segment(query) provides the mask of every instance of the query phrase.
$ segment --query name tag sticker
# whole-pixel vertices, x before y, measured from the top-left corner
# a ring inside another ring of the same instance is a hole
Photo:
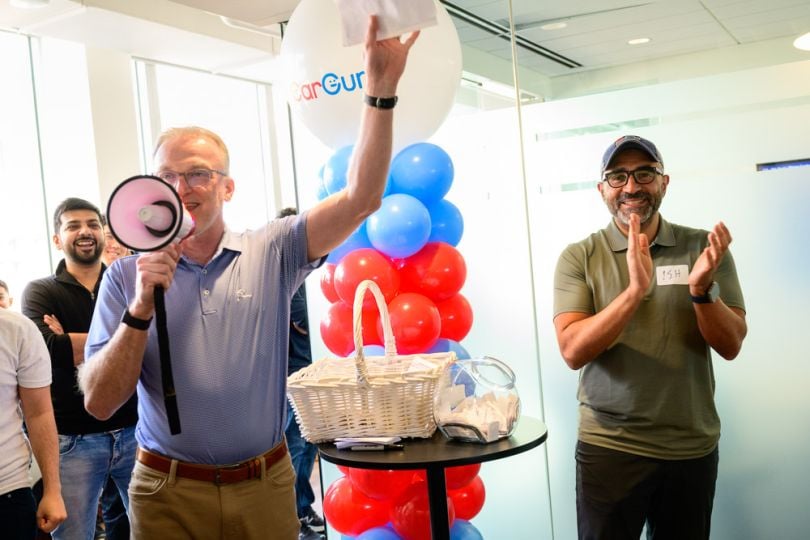
[[[657,281],[657,285],[661,286],[666,285],[688,285],[688,278],[689,274],[688,265],[672,265],[666,266],[656,267]]]

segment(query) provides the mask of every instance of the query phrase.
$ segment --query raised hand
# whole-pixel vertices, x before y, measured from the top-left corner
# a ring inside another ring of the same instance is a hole
[[[391,97],[395,95],[398,82],[404,70],[409,51],[419,35],[419,31],[413,32],[403,43],[398,36],[382,40],[376,40],[379,24],[376,15],[370,15],[364,48],[365,67],[368,78],[367,89],[367,94],[379,97]]]
[[[649,247],[649,241],[647,235],[640,232],[640,219],[638,215],[634,213],[630,215],[628,235],[628,242],[627,259],[629,278],[629,289],[631,289],[641,297],[645,294],[651,282],[653,273],[653,265]]]
[[[725,255],[732,240],[730,232],[722,221],[716,224],[708,236],[709,244],[703,251],[694,264],[689,276],[689,280],[690,292],[694,295],[701,295],[710,287],[714,274]]]

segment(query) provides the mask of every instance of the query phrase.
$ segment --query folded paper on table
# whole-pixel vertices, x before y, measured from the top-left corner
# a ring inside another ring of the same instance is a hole
[[[398,442],[402,439],[397,436],[392,436],[388,437],[343,437],[335,439],[335,446],[340,449],[352,448],[362,446],[381,446],[390,445]]]

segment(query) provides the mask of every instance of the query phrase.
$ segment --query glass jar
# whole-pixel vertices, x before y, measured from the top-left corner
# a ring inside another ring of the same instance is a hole
[[[510,436],[515,429],[520,413],[520,400],[515,384],[515,374],[503,361],[490,357],[457,360],[445,369],[438,382],[434,398],[434,418],[439,429],[447,438],[471,442],[486,443]]]

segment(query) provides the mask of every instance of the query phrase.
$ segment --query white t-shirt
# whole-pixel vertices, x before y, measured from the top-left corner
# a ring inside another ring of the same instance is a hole
[[[50,357],[41,334],[34,323],[19,313],[0,308],[0,495],[29,485],[28,472],[31,454],[29,445],[22,429],[22,414],[19,401],[18,385],[27,388],[41,388],[51,384],[51,366]]]

